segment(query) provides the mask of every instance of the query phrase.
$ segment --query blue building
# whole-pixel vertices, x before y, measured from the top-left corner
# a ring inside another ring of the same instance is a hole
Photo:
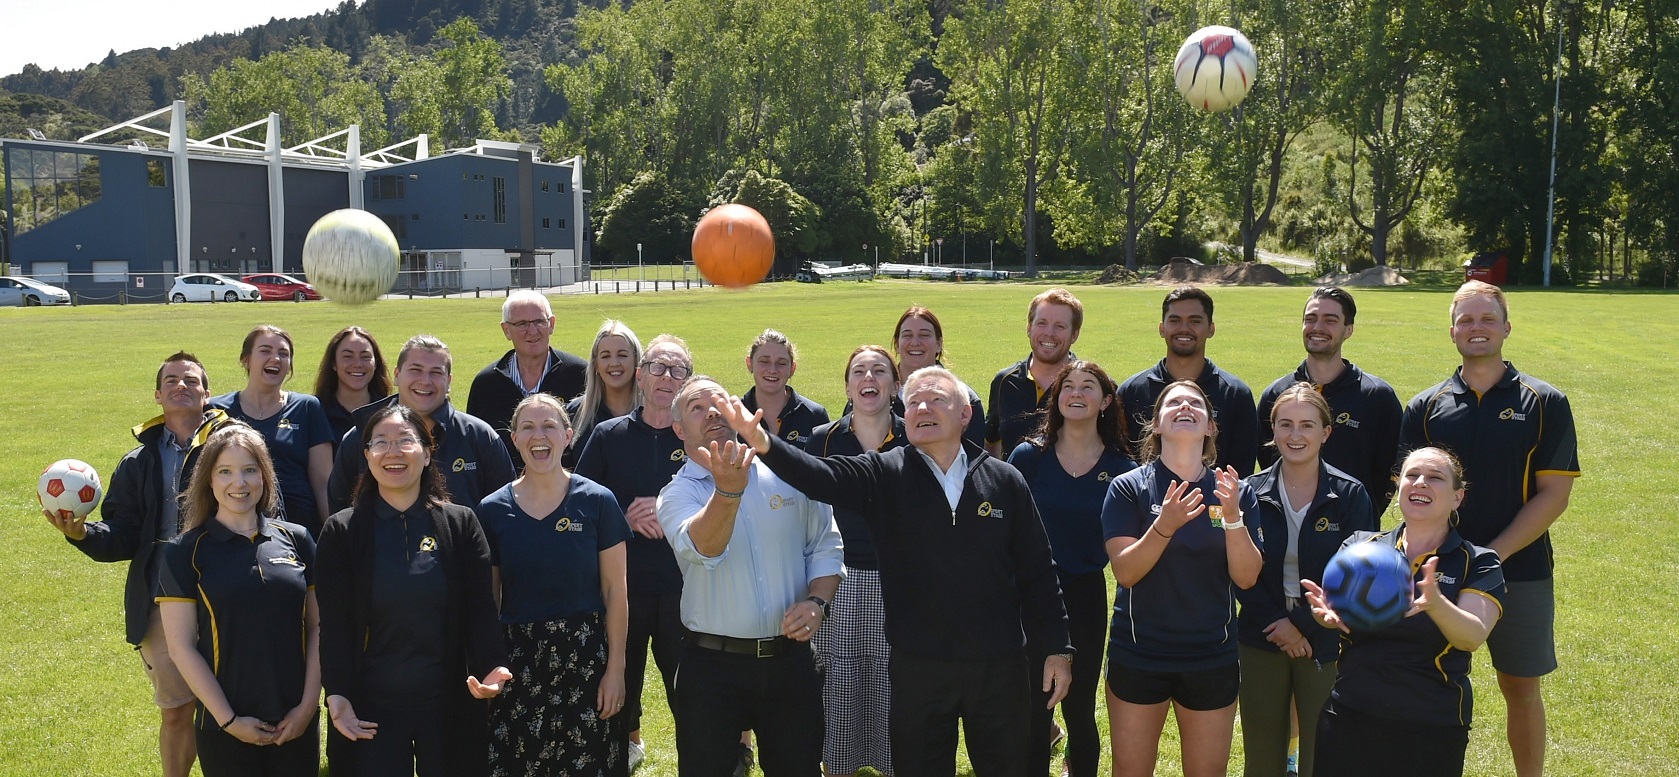
[[[302,248],[308,229],[321,215],[345,207],[365,208],[390,224],[403,250],[403,288],[426,290],[552,286],[580,281],[588,247],[581,157],[557,163],[542,160],[535,145],[489,141],[431,156],[425,135],[363,155],[357,126],[288,149],[280,146],[278,114],[203,141],[187,138],[183,102],[74,141],[0,139],[0,157],[7,183],[5,206],[10,272],[65,287],[87,300],[161,300],[176,273],[215,272],[233,275],[275,271],[303,275]],[[111,135],[141,137],[109,144],[94,141]],[[169,115],[168,131],[147,125]],[[143,139],[154,135],[165,148],[153,148]],[[261,130],[262,140],[245,136]]]

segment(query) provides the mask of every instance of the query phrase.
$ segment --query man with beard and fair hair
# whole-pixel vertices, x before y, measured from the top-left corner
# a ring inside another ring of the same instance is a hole
[[[517,470],[524,465],[512,442],[509,428],[515,406],[524,398],[539,392],[550,394],[565,403],[583,393],[588,366],[582,358],[551,347],[555,321],[548,298],[537,291],[523,290],[511,293],[502,305],[502,335],[514,346],[502,358],[482,369],[473,379],[468,397],[466,412],[488,423],[500,436]]]
[[[865,517],[877,549],[890,657],[892,773],[909,777],[953,775],[960,724],[976,775],[1020,775],[1029,773],[1032,690],[1036,687],[1049,694],[1048,707],[1058,704],[1068,690],[1072,654],[1066,617],[1047,538],[1025,479],[1011,466],[961,439],[972,412],[962,382],[942,367],[925,367],[905,381],[907,448],[819,459],[761,430],[758,419],[736,400],[718,404],[729,424],[779,477],[811,498],[858,511]],[[1028,655],[1047,656],[1041,667],[1029,665]]]
[[[658,498],[658,517],[684,576],[680,618],[688,632],[672,697],[681,774],[723,776],[738,767],[740,731],[750,729],[757,733],[762,772],[768,777],[819,777],[823,734],[821,683],[809,642],[823,620],[843,573],[841,540],[829,507],[794,490],[754,457],[750,448],[738,442],[716,406],[729,400],[723,388],[707,376],[693,376],[676,395],[674,427],[689,459]]]
[[[1163,302],[1159,334],[1166,342],[1169,351],[1159,363],[1128,378],[1119,388],[1123,405],[1131,415],[1128,426],[1132,450],[1140,450],[1143,430],[1154,417],[1157,400],[1166,386],[1177,380],[1191,380],[1197,383],[1213,404],[1213,420],[1218,430],[1216,444],[1219,468],[1233,466],[1241,478],[1253,474],[1257,452],[1258,418],[1252,393],[1247,385],[1237,377],[1220,369],[1205,355],[1206,343],[1216,332],[1213,317],[1214,301],[1204,290],[1191,286],[1181,286],[1168,293]]]
[[[1277,398],[1294,383],[1310,382],[1331,406],[1331,433],[1321,450],[1321,460],[1361,481],[1369,495],[1374,515],[1379,520],[1396,488],[1391,472],[1397,451],[1402,407],[1393,388],[1383,379],[1364,371],[1341,355],[1344,343],[1353,336],[1357,307],[1351,293],[1333,286],[1314,289],[1302,314],[1302,337],[1307,357],[1293,373],[1279,378],[1263,391],[1258,407],[1258,418],[1269,419]],[[1262,468],[1275,463],[1279,456],[1272,443],[1271,424],[1262,422],[1259,426],[1259,461]]]
[[[352,414],[356,424],[339,446],[329,484],[330,508],[335,512],[349,508],[356,483],[367,470],[367,460],[363,445],[363,423],[381,408],[395,402],[414,410],[425,422],[436,440],[436,449],[430,453],[443,475],[450,500],[457,504],[473,506],[512,480],[516,474],[506,446],[488,423],[468,413],[454,409],[450,401],[452,357],[447,346],[434,336],[421,334],[411,338],[403,345],[396,362],[396,394],[357,409]]]
[[[988,405],[986,448],[991,455],[1004,458],[1039,425],[1054,379],[1072,356],[1071,348],[1078,340],[1083,320],[1083,304],[1064,288],[1051,288],[1033,298],[1028,309],[1028,332],[1030,351],[1025,359],[998,372],[991,383]]]
[[[1463,363],[1449,379],[1416,395],[1406,408],[1401,427],[1399,456],[1427,446],[1446,448],[1460,459],[1469,488],[1459,511],[1458,530],[1466,541],[1498,552],[1507,586],[1500,621],[1486,642],[1507,708],[1507,735],[1518,777],[1543,775],[1546,731],[1541,678],[1557,668],[1554,625],[1553,551],[1548,530],[1567,508],[1575,479],[1581,475],[1571,403],[1561,390],[1517,370],[1501,353],[1511,330],[1507,300],[1499,287],[1471,280],[1453,294],[1450,334]]]
[[[178,496],[185,491],[200,451],[212,432],[230,421],[220,409],[207,409],[209,391],[207,375],[201,362],[190,353],[178,352],[168,357],[157,371],[154,399],[163,414],[131,430],[140,444],[123,456],[109,480],[109,489],[101,507],[102,521],[86,523],[84,518],[65,517],[43,510],[50,524],[65,535],[67,541],[90,558],[103,562],[130,561],[124,595],[126,637],[138,650],[154,690],[154,701],[160,710],[159,751],[164,777],[187,777],[198,755],[194,730],[194,694],[169,655],[158,605],[153,601],[160,547],[184,530]]]

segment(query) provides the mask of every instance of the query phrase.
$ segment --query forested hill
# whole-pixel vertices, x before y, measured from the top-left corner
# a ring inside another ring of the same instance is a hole
[[[141,49],[124,53],[111,52],[102,60],[79,70],[44,70],[30,64],[19,73],[0,77],[0,89],[16,94],[32,94],[55,98],[112,123],[147,113],[180,97],[182,76],[192,73],[207,81],[214,71],[238,59],[255,60],[304,40],[347,54],[359,63],[378,35],[411,49],[422,50],[433,45],[437,31],[460,17],[471,18],[485,35],[500,43],[513,81],[512,95],[499,107],[498,125],[526,129],[554,122],[564,114],[564,104],[544,85],[543,66],[574,59],[572,26],[580,5],[610,5],[609,0],[369,0],[361,6],[346,0],[332,10],[302,18],[276,19],[241,32],[211,35],[176,48]],[[9,126],[6,116],[16,116],[0,103],[0,126]]]

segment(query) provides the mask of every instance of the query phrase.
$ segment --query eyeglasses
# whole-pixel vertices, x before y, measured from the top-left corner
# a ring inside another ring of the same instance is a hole
[[[379,439],[368,443],[366,447],[368,451],[377,454],[383,454],[389,452],[393,447],[402,452],[412,452],[420,448],[421,442],[415,437],[403,437],[396,440]]]
[[[691,368],[680,365],[667,365],[663,363],[654,361],[645,361],[640,365],[651,375],[657,377],[668,376],[676,380],[685,380],[691,373]]]
[[[504,322],[508,326],[517,330],[542,329],[547,327],[549,323],[549,319],[533,319],[529,320]]]

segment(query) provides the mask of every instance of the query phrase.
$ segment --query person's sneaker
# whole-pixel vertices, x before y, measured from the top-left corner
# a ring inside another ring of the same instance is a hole
[[[634,772],[644,759],[645,755],[645,744],[630,741],[629,744],[627,761],[629,772]]]
[[[733,773],[733,777],[746,777],[751,771],[755,763],[755,749],[750,745],[742,743],[740,746],[740,759],[738,765]]]

